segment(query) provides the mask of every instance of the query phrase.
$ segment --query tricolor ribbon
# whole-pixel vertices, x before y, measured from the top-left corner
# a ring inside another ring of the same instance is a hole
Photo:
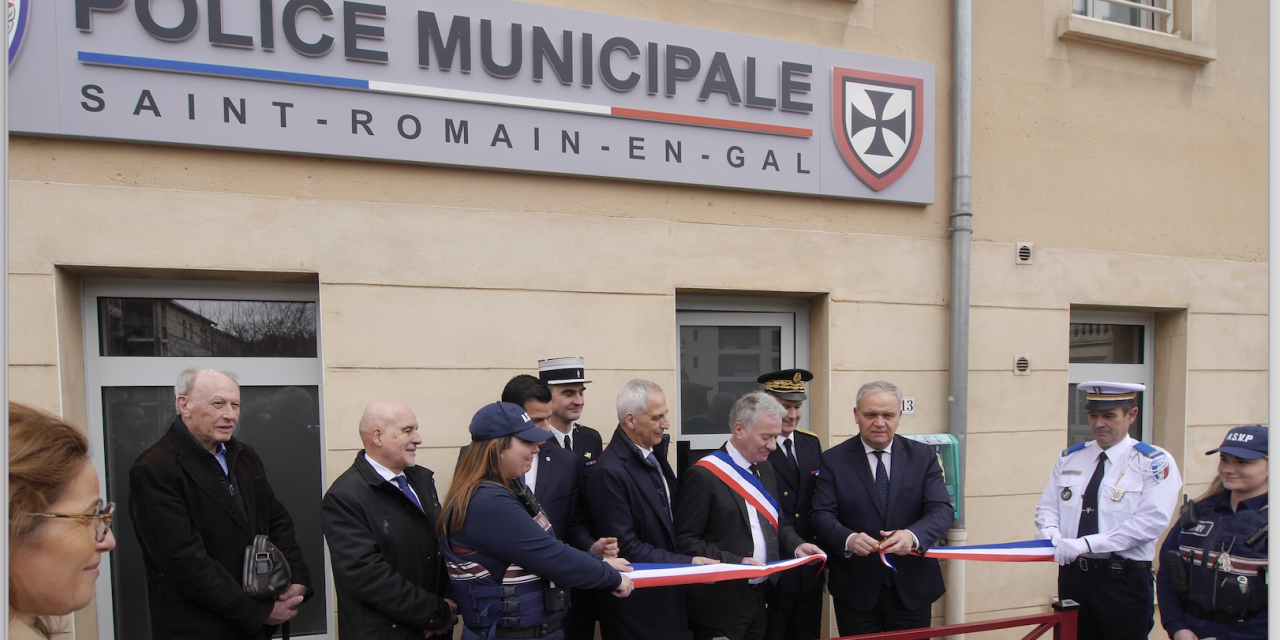
[[[928,549],[922,556],[938,559],[967,560],[998,562],[1017,562],[1054,561],[1054,543],[1050,540],[1032,540],[1008,543],[954,547],[939,546]],[[882,550],[880,557],[883,563],[892,570],[896,569]],[[922,555],[916,551],[912,555]]]
[[[637,563],[632,565],[633,571],[627,574],[636,588],[712,583],[721,581],[759,578],[804,565],[816,564],[819,572],[826,560],[826,555],[821,553],[811,556],[775,562],[762,566],[735,564],[688,565]]]

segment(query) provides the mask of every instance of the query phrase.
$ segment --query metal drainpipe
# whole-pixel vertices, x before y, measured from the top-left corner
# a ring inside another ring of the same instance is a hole
[[[966,540],[964,501],[967,440],[967,415],[969,348],[970,256],[972,209],[971,147],[972,131],[972,0],[955,0],[953,34],[953,125],[954,149],[953,203],[950,224],[952,244],[951,269],[948,398],[948,431],[958,441],[957,506],[956,520],[947,535],[948,544],[964,545]],[[965,618],[965,565],[963,561],[944,561],[944,575],[947,588],[944,603],[946,624],[961,624]],[[963,635],[950,637],[961,640]]]

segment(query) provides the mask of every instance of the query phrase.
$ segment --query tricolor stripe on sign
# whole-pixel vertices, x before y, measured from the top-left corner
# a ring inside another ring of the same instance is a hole
[[[778,503],[768,492],[758,478],[735,464],[730,456],[722,451],[716,451],[697,461],[696,465],[707,469],[719,478],[732,490],[744,498],[748,504],[764,515],[776,531],[778,527]]]
[[[816,564],[815,568],[806,570],[820,571],[826,560],[826,554],[817,555],[771,563],[764,566],[733,564],[691,565],[656,564],[637,563],[632,565],[634,570],[627,574],[636,588],[712,583],[730,580],[759,578],[807,564]]]
[[[266,82],[342,89],[472,103],[610,117],[783,136],[809,138],[813,136],[813,129],[739,120],[733,120],[565,101],[524,97],[363,79],[194,62],[80,51],[77,59],[83,64]]]
[[[1031,540],[1019,542],[958,547],[946,547],[942,546],[930,548],[923,555],[930,558],[1000,562],[1054,561],[1054,543],[1049,540]],[[880,556],[883,563],[892,569],[897,570],[882,551]],[[917,552],[912,552],[912,555],[922,555]]]

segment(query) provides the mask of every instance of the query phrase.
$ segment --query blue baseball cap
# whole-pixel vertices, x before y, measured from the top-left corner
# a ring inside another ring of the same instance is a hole
[[[1243,459],[1252,460],[1268,456],[1268,428],[1260,425],[1251,425],[1238,427],[1231,429],[1219,447],[1206,453],[1208,455],[1221,452]]]
[[[483,441],[512,435],[529,442],[542,442],[551,437],[550,432],[536,426],[521,407],[515,404],[502,402],[495,402],[482,408],[473,416],[469,429],[473,441]]]

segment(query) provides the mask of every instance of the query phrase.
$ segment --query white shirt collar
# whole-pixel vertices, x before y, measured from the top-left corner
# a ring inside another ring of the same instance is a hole
[[[391,470],[380,464],[376,461],[366,452],[364,455],[367,461],[377,473],[387,481],[391,481],[395,476],[403,474],[394,474]]]
[[[865,439],[862,442],[866,454],[871,455],[876,449],[867,443]],[[893,441],[891,440],[888,446],[883,449],[884,452],[891,455],[891,450],[893,445]]]
[[[745,470],[750,470],[751,463],[747,461],[745,457],[741,454],[731,442],[725,444],[727,452],[735,464]]]
[[[1100,446],[1098,447],[1102,452],[1106,454],[1110,463],[1114,464],[1122,460],[1125,455],[1131,450],[1136,441],[1130,436],[1126,435],[1125,438],[1108,449],[1102,451]],[[1096,446],[1096,441],[1093,442]]]
[[[793,442],[793,449],[794,447],[794,431],[788,435],[784,435],[780,434],[777,438],[777,443],[779,448],[783,448],[783,443],[789,440]]]

